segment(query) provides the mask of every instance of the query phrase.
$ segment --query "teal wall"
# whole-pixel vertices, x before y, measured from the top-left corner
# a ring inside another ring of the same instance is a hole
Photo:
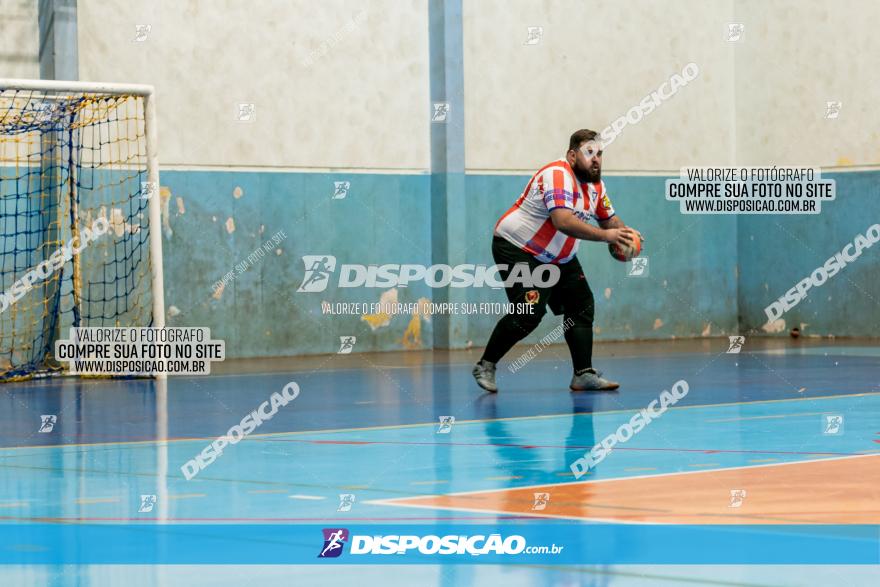
[[[303,254],[333,254],[339,263],[384,264],[389,262],[432,264],[428,175],[416,175],[163,171],[160,184],[170,191],[168,221],[171,232],[163,238],[167,309],[173,306],[180,314],[168,316],[168,326],[189,325],[211,326],[213,336],[227,340],[227,354],[234,357],[276,356],[337,352],[341,335],[357,335],[356,351],[388,350],[398,348],[408,317],[396,316],[388,327],[374,331],[357,316],[321,316],[321,302],[378,302],[380,290],[330,288],[320,293],[296,293],[304,275]],[[278,247],[282,254],[269,253],[229,283],[218,300],[213,295],[213,285],[280,229],[288,236]],[[413,286],[400,292],[400,301],[412,301],[432,295],[427,286]],[[345,199],[332,199],[335,181],[351,181],[350,192]],[[430,340],[431,324],[423,324],[422,336]],[[227,231],[227,218],[234,219],[234,232]],[[241,188],[241,198],[234,197],[234,188]],[[180,212],[177,199],[182,199],[184,213]]]
[[[357,336],[356,352],[485,344],[497,315],[468,316],[449,321],[440,316],[418,319],[420,343],[403,344],[410,315],[393,316],[389,324],[373,330],[360,316],[322,316],[321,301],[375,303],[383,290],[328,288],[324,293],[296,293],[304,275],[303,254],[334,254],[339,264],[440,263],[432,238],[431,175],[175,171],[163,171],[161,184],[168,200],[163,240],[167,307],[172,310],[168,325],[210,326],[214,335],[227,341],[230,357],[281,356],[337,352],[340,335]],[[647,238],[644,254],[649,258],[649,278],[626,277],[626,265],[612,259],[603,244],[583,242],[578,253],[597,301],[597,340],[714,336],[736,333],[763,333],[764,308],[874,223],[880,222],[880,171],[826,174],[837,181],[837,201],[825,203],[821,215],[683,216],[675,204],[662,199],[664,177],[606,176],[609,193],[620,216]],[[874,337],[880,306],[880,248],[873,247],[785,315],[786,329],[806,323],[805,334]],[[465,175],[465,206],[449,209],[447,223],[461,236],[450,246],[461,263],[492,264],[490,248],[493,223],[510,206],[528,179],[526,175]],[[214,297],[213,285],[280,229],[288,236],[278,247],[282,254],[268,253],[231,281],[220,296]],[[399,302],[444,301],[443,293],[421,283],[398,289]],[[503,290],[467,288],[456,292],[464,302],[504,302]],[[334,181],[351,181],[347,198],[333,200]],[[450,344],[437,344],[433,331],[448,323]],[[559,323],[548,317],[530,340],[535,341]],[[14,248],[9,237],[3,239],[4,250]],[[13,185],[3,181],[2,190],[6,193]],[[226,229],[231,217],[235,231]]]
[[[412,175],[167,171],[162,173],[162,186],[170,192],[168,224],[172,232],[163,239],[166,281],[166,305],[180,312],[169,317],[168,324],[210,326],[214,335],[227,340],[229,356],[252,357],[337,352],[340,335],[355,335],[358,340],[356,351],[400,350],[411,316],[394,316],[389,325],[374,330],[358,316],[323,316],[320,302],[377,302],[382,289],[336,289],[335,282],[323,293],[296,293],[304,275],[303,254],[330,254],[341,264],[440,263],[432,250],[431,179],[430,175]],[[736,332],[735,217],[725,216],[684,217],[675,205],[655,196],[662,192],[664,177],[607,177],[608,190],[622,219],[644,232],[650,277],[626,277],[626,265],[613,260],[602,243],[582,243],[579,255],[596,297],[598,339],[693,337],[708,331],[713,335]],[[492,264],[490,248],[493,223],[511,205],[529,178],[525,176],[467,174],[465,207],[449,211],[448,223],[465,236],[453,244],[456,257],[467,263]],[[451,319],[449,347],[483,346],[498,315]],[[279,229],[289,236],[279,245],[282,255],[268,254],[230,282],[218,300],[213,297],[213,285]],[[444,293],[421,284],[398,289],[399,302],[414,302],[421,298],[442,302]],[[502,290],[468,288],[457,292],[466,302],[506,301]],[[445,323],[442,316],[419,320],[422,349],[433,346],[433,331]],[[346,199],[331,200],[335,180],[352,182]],[[548,318],[530,340],[536,340],[558,324]],[[233,218],[236,230],[229,234],[226,219]],[[241,198],[233,196],[236,187],[241,188]]]
[[[767,319],[763,309],[818,268],[859,234],[864,234],[869,226],[880,222],[880,170],[842,173],[824,173],[823,177],[836,180],[836,201],[823,203],[820,215],[761,215],[740,217],[738,228],[739,297],[738,304],[743,332],[763,332],[762,327]],[[876,245],[863,251],[862,255],[821,286],[810,290],[807,297],[783,316],[787,334],[789,327],[805,325],[804,334],[848,336],[877,336],[877,328],[880,323],[880,248]]]

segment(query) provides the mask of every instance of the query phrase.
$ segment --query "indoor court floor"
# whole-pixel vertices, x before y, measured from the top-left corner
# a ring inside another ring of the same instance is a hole
[[[165,385],[155,380],[85,380],[61,377],[0,386],[0,515],[5,522],[67,524],[95,522],[123,523],[460,524],[519,524],[552,521],[675,524],[880,524],[880,346],[867,341],[749,339],[740,354],[728,353],[726,338],[696,341],[600,344],[595,363],[623,386],[618,393],[569,393],[565,345],[550,347],[514,375],[499,367],[499,395],[481,393],[469,374],[478,351],[338,355],[215,364],[215,374],[201,378],[170,377]],[[399,567],[401,584],[467,585],[495,574],[511,585],[639,585],[643,584],[800,585],[799,577],[840,576],[833,568],[737,567],[724,576],[695,567],[450,567]],[[299,396],[188,482],[179,468],[290,380],[301,386]],[[577,482],[568,465],[682,378],[690,392],[671,409],[613,451]],[[123,572],[121,567],[84,567],[71,574],[48,568],[2,567],[0,579],[45,572],[50,584],[90,585],[89,577]],[[151,568],[149,584],[195,584],[184,578],[194,567]],[[243,580],[255,571],[225,573],[215,566],[197,574],[216,577],[205,584],[267,584]],[[852,585],[877,583],[877,568],[847,568]],[[340,565],[326,584],[366,576]],[[58,416],[51,432],[40,432],[42,414]],[[300,584],[322,584],[319,567],[301,571],[314,579]],[[142,495],[156,495],[155,507],[143,512]],[[283,572],[261,566],[261,577]],[[447,415],[456,418],[448,427],[439,423]],[[549,494],[539,506],[535,493]],[[125,584],[140,584],[134,575]]]

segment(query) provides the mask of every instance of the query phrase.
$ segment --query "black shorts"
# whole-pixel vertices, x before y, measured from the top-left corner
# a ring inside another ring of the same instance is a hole
[[[528,303],[536,305],[535,315],[544,315],[547,304],[555,315],[568,314],[579,314],[592,320],[594,304],[593,295],[576,255],[567,263],[559,264],[560,277],[556,285],[545,287],[536,286],[530,287],[517,283],[505,288],[508,299],[511,303]],[[516,263],[527,263],[532,271],[543,263],[502,237],[494,236],[492,244],[492,253],[496,264],[507,264],[507,269],[498,272],[502,280],[506,280]]]

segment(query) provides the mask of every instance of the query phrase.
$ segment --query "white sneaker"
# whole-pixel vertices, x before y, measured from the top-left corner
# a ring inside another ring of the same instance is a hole
[[[602,373],[592,368],[581,374],[573,376],[570,386],[571,391],[612,391],[619,388],[619,383],[607,380],[602,377]]]
[[[495,363],[482,360],[476,363],[473,368],[472,373],[478,385],[483,389],[491,393],[497,393],[498,389],[495,382],[496,368]]]

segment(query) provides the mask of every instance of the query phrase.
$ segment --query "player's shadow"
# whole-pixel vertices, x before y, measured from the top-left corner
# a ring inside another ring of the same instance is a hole
[[[487,441],[491,444],[495,459],[493,476],[507,477],[506,486],[511,488],[535,486],[532,492],[501,492],[502,501],[489,507],[494,511],[502,511],[506,515],[528,517],[528,523],[551,524],[575,524],[579,529],[566,533],[565,548],[578,553],[597,548],[589,528],[577,523],[579,518],[585,523],[589,517],[588,508],[595,507],[598,497],[588,482],[594,473],[575,479],[570,464],[588,454],[596,441],[593,416],[595,408],[602,405],[602,395],[593,393],[570,393],[571,419],[568,423],[563,418],[505,419],[504,404],[517,399],[501,394],[487,394],[477,399],[476,407],[482,420]],[[608,587],[611,567],[604,564],[596,566],[597,574],[593,576],[576,572],[567,574],[551,567],[535,570],[534,585],[557,585],[562,583],[584,587]],[[561,486],[573,482],[579,482],[576,492]],[[603,544],[602,549],[621,548],[620,544]],[[547,516],[543,521],[536,516]],[[489,505],[481,502],[477,507]]]
[[[590,451],[595,442],[592,414],[596,398],[593,394],[571,393],[570,397],[572,418],[567,425],[562,418],[536,419],[506,419],[503,413],[504,403],[510,399],[498,394],[485,394],[477,399],[476,408],[483,423],[486,442],[491,445],[494,459],[491,477],[505,479],[509,487],[545,486],[575,481],[570,464]],[[540,515],[544,513],[554,515],[553,510],[577,513],[583,504],[553,501],[553,488],[536,487],[526,500],[519,491],[519,495],[507,491],[501,509],[512,514]],[[540,496],[533,495],[547,492],[551,494],[548,502],[544,503]],[[555,428],[555,422],[561,423]]]

